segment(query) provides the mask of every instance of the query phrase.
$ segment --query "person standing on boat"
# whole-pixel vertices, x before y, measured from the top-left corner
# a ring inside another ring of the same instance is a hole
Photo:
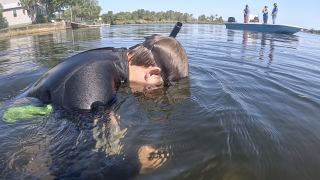
[[[246,5],[246,7],[243,12],[244,14],[244,23],[248,23],[249,21],[249,15],[250,11],[248,5]]]
[[[267,24],[268,18],[268,8],[266,5],[262,12],[263,14],[263,20],[264,24]]]
[[[271,15],[272,16],[273,24],[275,24],[275,21],[277,17],[278,8],[277,3],[272,4],[274,5],[274,8]]]

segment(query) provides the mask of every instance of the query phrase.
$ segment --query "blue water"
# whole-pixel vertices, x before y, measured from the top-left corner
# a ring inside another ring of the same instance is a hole
[[[106,117],[94,114],[80,114],[76,112],[67,112],[63,109],[56,110],[48,117],[21,119],[15,123],[0,122],[0,178],[5,179],[46,179],[75,177],[101,179],[173,179],[272,180],[283,180],[320,179],[320,122],[319,118],[320,106],[320,36],[299,32],[294,35],[276,34],[237,30],[227,30],[223,25],[207,25],[185,24],[177,37],[187,52],[190,68],[189,79],[168,89],[159,90],[164,96],[152,98],[145,94],[132,94],[127,86],[122,87],[117,94],[118,100],[110,111],[105,111]],[[42,105],[36,98],[13,98],[23,92],[48,70],[66,58],[89,49],[109,46],[114,47],[130,47],[143,41],[143,37],[154,34],[168,35],[173,28],[173,24],[151,24],[147,25],[118,25],[109,27],[72,30],[0,40],[0,118],[9,107],[28,105]],[[105,137],[106,130],[110,125],[111,133]],[[105,148],[108,141],[111,145]],[[107,124],[99,123],[105,120]]]

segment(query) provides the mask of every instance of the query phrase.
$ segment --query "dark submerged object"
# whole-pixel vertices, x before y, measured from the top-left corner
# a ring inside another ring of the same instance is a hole
[[[177,22],[170,34],[169,36],[172,37],[174,37],[174,39],[179,32],[182,26],[182,23],[181,22]]]

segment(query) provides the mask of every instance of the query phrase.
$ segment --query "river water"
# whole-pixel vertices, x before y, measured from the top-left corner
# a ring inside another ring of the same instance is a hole
[[[22,93],[49,69],[72,55],[95,48],[106,47],[130,47],[143,41],[143,37],[154,34],[168,35],[173,28],[173,24],[151,24],[147,25],[118,25],[109,27],[72,30],[0,40],[0,139],[0,175],[1,179],[138,179],[175,179],[260,180],[283,180],[320,179],[320,85],[320,36],[298,32],[294,35],[274,34],[237,30],[227,30],[225,26],[184,24],[177,38],[185,48],[188,56],[190,68],[189,78],[169,88],[152,93],[165,95],[153,98],[144,94],[132,94],[127,86],[121,87],[117,95],[118,100],[110,111],[106,110],[106,124],[101,124],[97,115],[56,109],[49,116],[20,119],[14,123],[5,122],[2,117],[8,108],[29,105],[40,106],[41,102],[33,98],[14,98]]]

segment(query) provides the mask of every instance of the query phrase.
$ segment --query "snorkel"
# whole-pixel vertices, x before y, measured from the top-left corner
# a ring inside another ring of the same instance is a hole
[[[179,32],[182,26],[182,23],[181,22],[177,22],[170,34],[169,36],[175,38]]]

